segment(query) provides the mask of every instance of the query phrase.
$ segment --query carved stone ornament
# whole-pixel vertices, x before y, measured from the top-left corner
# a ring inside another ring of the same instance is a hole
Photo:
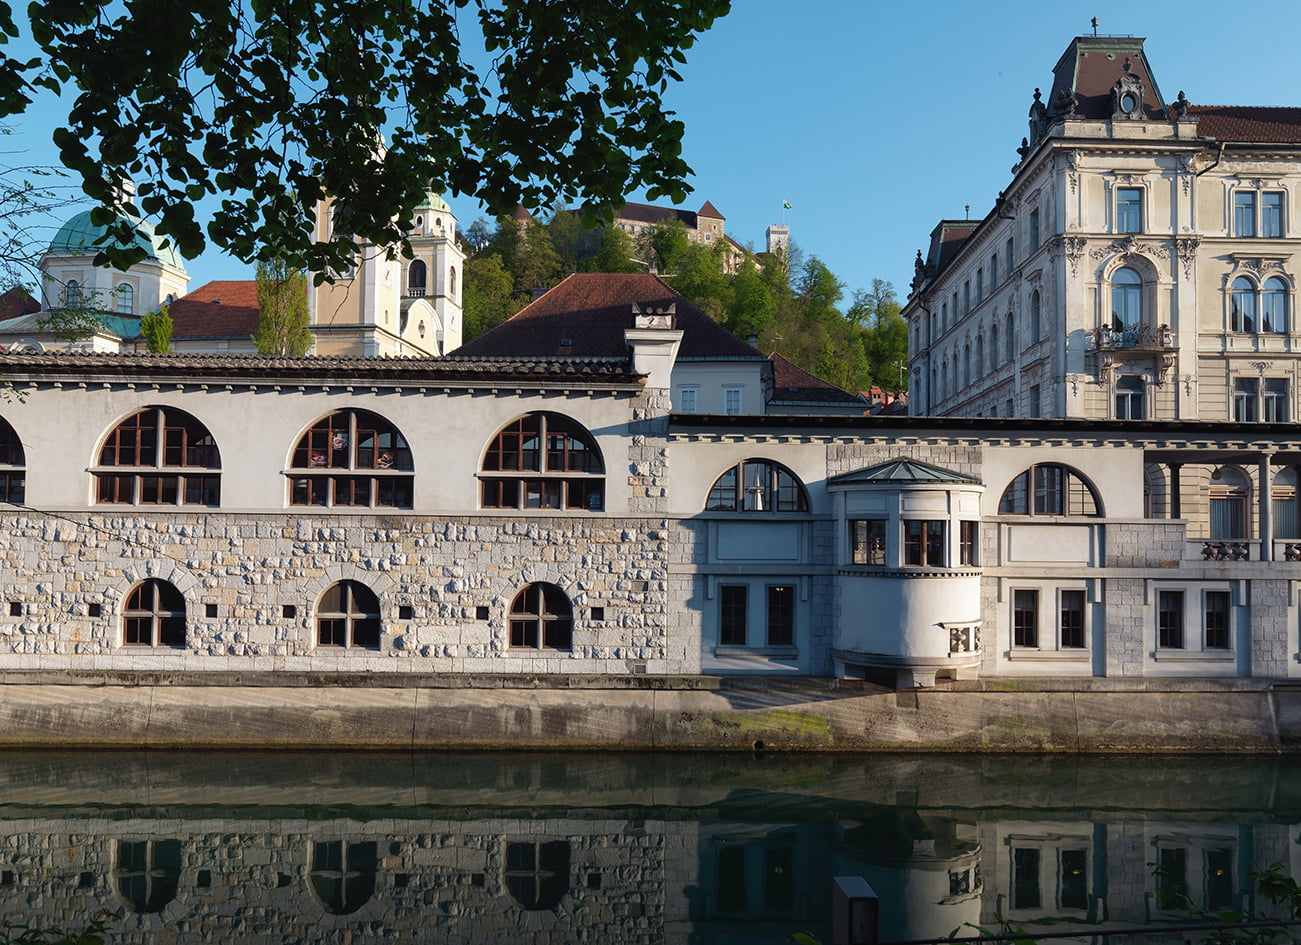
[[[1074,119],[1076,116],[1076,109],[1078,104],[1078,100],[1070,89],[1064,87],[1061,89],[1053,103],[1055,113],[1059,116],[1069,119]]]
[[[1111,121],[1144,120],[1143,98],[1145,87],[1131,71],[1131,62],[1127,56],[1124,64],[1125,72],[1111,89],[1112,105]]]
[[[1186,395],[1191,395],[1196,380],[1193,374],[1189,373],[1185,373],[1183,376],[1184,387]]]
[[[1041,92],[1039,88],[1034,88],[1033,101],[1029,111],[1029,139],[1031,144],[1037,143],[1044,135],[1046,131],[1046,116],[1047,110],[1041,99]]]
[[[1162,355],[1157,377],[1156,382],[1159,386],[1164,384],[1167,376],[1174,366],[1177,358],[1175,353],[1171,352]]]
[[[1078,263],[1084,258],[1087,242],[1086,238],[1079,236],[1068,236],[1063,238],[1064,248],[1064,254],[1070,265],[1071,276],[1077,275]]]
[[[1199,236],[1185,236],[1183,237],[1176,237],[1175,242],[1176,253],[1182,265],[1183,272],[1185,279],[1192,279],[1197,251],[1201,241]]]
[[[1143,243],[1133,234],[1124,238],[1111,241],[1109,244],[1096,248],[1090,253],[1090,257],[1099,261],[1114,255],[1144,255],[1164,261],[1170,260],[1170,253],[1167,248],[1151,244]]]
[[[1071,194],[1075,195],[1077,191],[1079,178],[1079,156],[1077,152],[1071,151],[1066,153],[1066,160],[1068,180]]]
[[[1176,120],[1183,118],[1190,104],[1184,91],[1180,90],[1176,101],[1169,107]]]
[[[1256,361],[1250,362],[1250,366],[1256,369],[1258,373],[1263,376],[1265,373],[1273,368],[1273,361]]]

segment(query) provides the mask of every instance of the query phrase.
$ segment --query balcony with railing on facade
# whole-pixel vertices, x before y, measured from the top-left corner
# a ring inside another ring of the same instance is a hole
[[[1168,325],[1153,326],[1144,324],[1124,325],[1117,325],[1095,328],[1088,333],[1091,351],[1110,353],[1122,352],[1145,353],[1164,353],[1174,350],[1173,332]]]

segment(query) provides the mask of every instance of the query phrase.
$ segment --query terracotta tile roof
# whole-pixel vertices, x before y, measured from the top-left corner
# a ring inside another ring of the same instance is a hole
[[[773,367],[773,388],[771,400],[775,402],[826,403],[860,403],[866,410],[866,405],[859,396],[841,389],[807,372],[774,351],[769,357]]]
[[[259,315],[255,280],[210,282],[174,301],[168,310],[174,324],[173,339],[237,338],[246,339],[256,333]]]
[[[0,370],[16,377],[48,375],[128,378],[161,377],[244,379],[256,383],[268,383],[284,377],[304,381],[364,381],[378,383],[401,381],[436,384],[458,381],[490,383],[515,379],[547,381],[566,384],[639,385],[641,381],[626,358],[459,358],[267,357],[248,355],[114,353],[58,351],[31,353],[16,353],[0,350]]]
[[[577,274],[571,275],[507,321],[457,349],[455,354],[479,357],[557,355],[616,358],[629,356],[623,332],[634,325],[633,305],[661,308],[675,304],[677,327],[684,332],[678,357],[689,359],[761,359],[761,353],[737,338],[653,274]]]
[[[708,199],[697,212],[697,217],[707,217],[725,220],[725,218]]]
[[[1190,105],[1186,115],[1198,118],[1198,134],[1222,141],[1252,143],[1301,143],[1301,107],[1223,106]]]
[[[6,320],[37,312],[41,310],[40,304],[24,289],[20,287],[14,287],[0,294],[0,320]]]
[[[675,219],[680,220],[690,228],[696,228],[697,222],[697,214],[690,211],[679,210],[675,208],[661,207],[637,203],[627,203],[615,213],[616,218],[649,225]]]

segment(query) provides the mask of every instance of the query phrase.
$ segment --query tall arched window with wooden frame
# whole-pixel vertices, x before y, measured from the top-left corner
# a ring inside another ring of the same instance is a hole
[[[95,487],[95,501],[99,504],[179,505],[219,506],[220,502],[221,459],[215,440],[205,426],[190,414],[172,407],[154,406],[142,410],[123,421],[108,435],[100,451],[98,464],[91,471]]]
[[[364,410],[346,409],[331,414],[316,422],[298,441],[292,457],[290,503],[294,506],[310,506],[380,508],[411,508],[413,503],[413,467],[411,451],[405,438],[393,424],[381,416]]]
[[[22,505],[25,501],[25,456],[21,441],[11,425],[0,417],[0,501],[15,505]]]
[[[1009,483],[1000,499],[999,515],[1072,516],[1098,517],[1102,515],[1102,507],[1092,483],[1077,471],[1065,465],[1047,463],[1033,465],[1018,475]]]
[[[598,446],[589,432],[576,422],[560,414],[537,412],[520,417],[501,429],[490,442],[484,456],[480,477],[483,508],[526,509],[553,509],[599,511],[604,508],[604,464]]]
[[[717,479],[709,493],[705,511],[756,512],[807,512],[809,508],[807,494],[799,478],[787,468],[770,460],[748,459],[730,468]]]

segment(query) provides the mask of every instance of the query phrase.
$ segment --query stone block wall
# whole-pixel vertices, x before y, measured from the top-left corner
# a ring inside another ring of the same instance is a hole
[[[370,671],[572,673],[685,672],[688,646],[668,623],[669,524],[664,518],[462,516],[441,518],[412,515],[248,515],[224,513],[73,513],[57,518],[21,513],[6,515],[0,532],[0,565],[7,577],[0,619],[0,668],[365,670]],[[316,646],[315,606],[327,587],[340,580],[360,581],[379,598],[382,633],[379,650]],[[508,611],[516,595],[531,582],[553,583],[564,591],[574,610],[572,651],[511,649]],[[186,598],[185,648],[124,646],[122,611],[131,588],[150,577],[168,580]]]

